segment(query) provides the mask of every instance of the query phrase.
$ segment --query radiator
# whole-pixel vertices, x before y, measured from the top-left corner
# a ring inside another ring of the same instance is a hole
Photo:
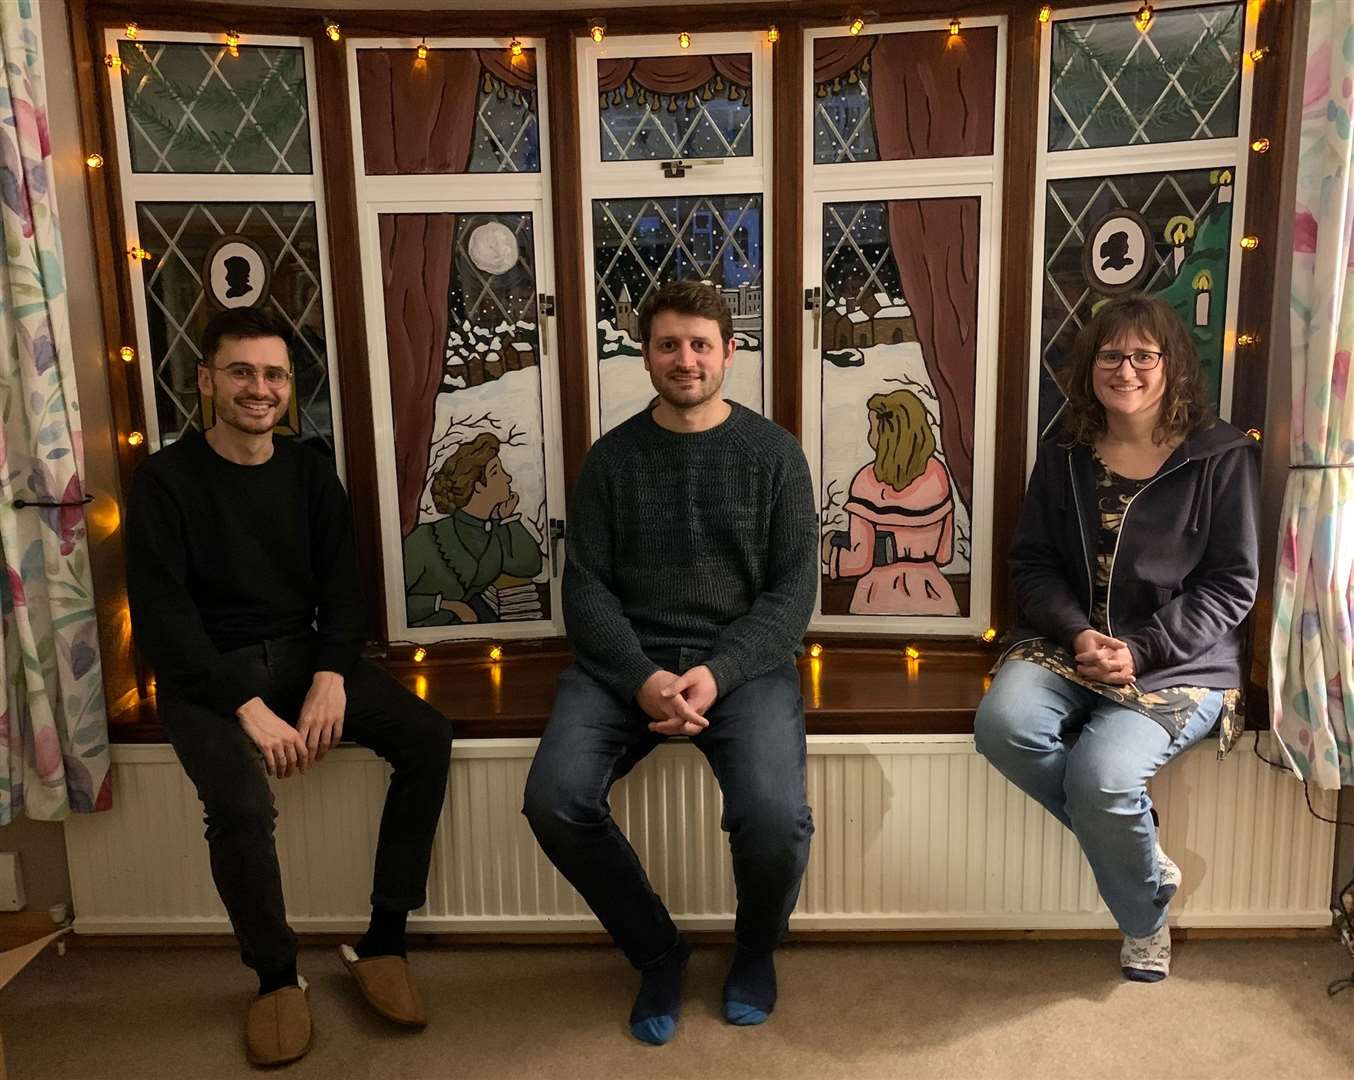
[[[795,930],[1038,929],[1113,927],[1072,835],[977,756],[970,736],[822,736],[809,738],[809,796],[818,830],[793,926]],[[1308,814],[1301,785],[1252,755],[1248,740],[1222,763],[1209,741],[1163,769],[1152,790],[1164,824],[1163,846],[1182,868],[1185,883],[1172,906],[1173,921],[1184,927],[1295,927],[1328,925],[1335,829]],[[107,813],[69,818],[65,827],[77,933],[218,933],[230,930],[210,877],[199,802],[168,745],[121,746],[113,748],[115,808]],[[516,934],[599,930],[584,904],[544,858],[519,811],[535,739],[470,741],[455,748],[449,794],[436,841],[426,907],[411,917],[411,930]],[[351,931],[365,927],[377,826],[387,775],[384,765],[363,749],[343,747],[306,776],[275,783],[279,814],[277,838],[290,920],[298,931]],[[692,930],[731,928],[735,896],[716,785],[702,756],[688,744],[663,745],[613,790],[612,807],[677,921]],[[1333,794],[1313,792],[1317,812],[1333,817]]]

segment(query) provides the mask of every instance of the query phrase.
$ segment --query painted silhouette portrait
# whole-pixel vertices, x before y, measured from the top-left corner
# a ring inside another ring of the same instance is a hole
[[[251,271],[249,260],[241,256],[230,256],[224,260],[225,277],[227,286],[225,298],[234,298],[247,295],[251,292],[252,286],[250,281]]]
[[[1124,231],[1117,231],[1110,234],[1101,245],[1099,253],[1102,260],[1101,271],[1120,271],[1132,265],[1134,261],[1129,254],[1130,244],[1128,233]]]

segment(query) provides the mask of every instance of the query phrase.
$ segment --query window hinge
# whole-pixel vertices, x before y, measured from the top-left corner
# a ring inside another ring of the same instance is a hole
[[[559,545],[565,540],[566,526],[564,519],[550,518],[549,523],[550,554],[552,566],[552,577],[557,577],[561,566],[561,561],[559,557]]]
[[[804,309],[812,314],[813,324],[812,347],[817,349],[819,345],[822,310],[822,287],[805,288]]]
[[[549,356],[550,327],[548,323],[543,321],[554,317],[556,311],[555,300],[553,294],[538,293],[537,301],[538,307],[538,332],[542,357]]]

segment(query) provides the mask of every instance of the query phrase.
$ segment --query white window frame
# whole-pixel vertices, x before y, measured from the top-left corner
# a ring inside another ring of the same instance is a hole
[[[1138,10],[1140,3],[1121,1],[1063,9],[1055,7],[1051,21],[1040,27],[1040,68],[1036,105],[1038,112],[1036,151],[1031,313],[1027,408],[1026,476],[1033,468],[1039,441],[1039,396],[1041,369],[1046,211],[1049,181],[1228,167],[1233,170],[1233,207],[1220,387],[1219,416],[1230,418],[1235,368],[1235,350],[1243,253],[1238,244],[1245,231],[1254,63],[1248,55],[1255,45],[1260,0],[1246,0],[1241,55],[1241,83],[1236,137],[1089,149],[1050,151],[1048,146],[1053,23],[1120,14],[1127,18]],[[1156,13],[1173,9],[1209,6],[1221,0],[1153,0]]]
[[[408,625],[398,489],[394,453],[394,435],[379,228],[381,214],[416,213],[531,213],[537,294],[555,295],[545,39],[520,37],[524,49],[535,49],[536,61],[540,172],[518,172],[368,176],[365,167],[357,60],[358,50],[383,48],[415,50],[424,38],[348,38],[346,50],[363,289],[362,299],[367,336],[388,636],[393,640],[427,643],[458,640],[548,638],[564,634],[560,580],[565,555],[546,534],[542,539],[550,572],[551,619],[413,628]],[[565,517],[558,340],[551,337],[553,318],[540,313],[539,319],[541,395],[547,521]],[[425,39],[428,49],[509,49],[509,38],[429,38]]]
[[[1003,16],[964,18],[962,31],[991,26],[997,30],[993,151],[990,155],[818,165],[813,161],[815,104],[813,53],[815,40],[849,36],[844,26],[806,30],[804,50],[804,184],[805,195],[804,288],[823,288],[823,208],[826,203],[972,197],[979,199],[977,342],[974,407],[974,449],[969,561],[970,592],[967,616],[822,615],[822,571],[817,572],[818,594],[809,630],[879,635],[978,636],[991,624],[996,402],[1007,68],[1007,19]],[[822,502],[821,346],[815,346],[813,315],[806,311],[803,320],[802,441],[813,479],[815,498]],[[868,34],[948,32],[950,20],[891,21],[867,27]]]
[[[336,342],[313,45],[311,38],[280,35],[242,35],[239,45],[296,47],[302,51],[306,81],[311,163],[311,173],[135,173],[132,166],[120,67],[107,71],[115,133],[120,193],[125,230],[124,252],[141,245],[136,207],[139,202],[235,203],[308,202],[314,204],[319,256],[320,293],[323,311],[335,461],[341,479],[346,477],[340,388],[337,376]],[[152,451],[162,447],[149,329],[144,262],[135,259],[128,269],[136,324],[136,366],[142,392],[147,444]],[[175,43],[223,45],[222,35],[142,28],[135,39],[136,44]],[[117,56],[120,42],[130,40],[123,29],[104,30],[105,51]]]
[[[593,442],[601,435],[600,362],[597,340],[596,270],[592,210],[595,199],[637,199],[677,195],[700,196],[761,194],[761,237],[763,314],[762,337],[762,415],[771,416],[773,335],[771,312],[773,252],[772,221],[773,47],[762,30],[724,33],[692,32],[690,49],[681,50],[674,34],[608,36],[599,44],[584,36],[577,43],[581,154],[581,213],[584,249],[590,435]],[[661,159],[631,162],[602,161],[597,61],[607,59],[633,59],[680,54],[696,55],[750,54],[752,63],[753,155],[723,159],[720,165],[695,164],[683,177],[665,178]]]

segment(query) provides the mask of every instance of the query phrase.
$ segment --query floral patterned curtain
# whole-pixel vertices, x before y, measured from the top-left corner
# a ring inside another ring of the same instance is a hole
[[[0,825],[22,810],[35,819],[61,819],[71,810],[85,812],[109,808],[111,796],[106,715],[83,505],[83,452],[69,335],[63,261],[55,210],[40,47],[39,12],[35,0],[0,2],[0,46],[5,63],[0,82],[0,228],[5,242],[0,257],[0,560],[0,675],[4,676],[0,710]]]
[[[1354,450],[1354,397],[1348,394],[1351,352],[1354,348],[1354,193],[1351,188],[1354,133],[1351,129],[1351,98],[1354,93],[1354,6],[1346,0],[1318,0],[1312,6],[1297,187],[1291,309],[1292,347],[1292,437],[1275,587],[1270,673],[1271,721],[1293,768],[1303,778],[1325,789],[1354,784]]]

